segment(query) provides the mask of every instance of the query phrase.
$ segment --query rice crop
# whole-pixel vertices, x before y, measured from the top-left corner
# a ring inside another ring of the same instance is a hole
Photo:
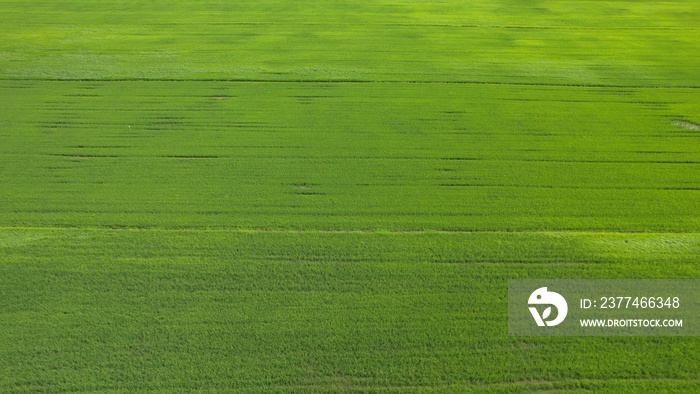
[[[0,259],[0,392],[59,392],[384,392],[698,392],[700,342],[694,337],[510,337],[507,328],[507,280],[522,278],[698,278],[700,243],[700,7],[690,1],[556,1],[328,2],[267,0],[254,2],[136,1],[91,2],[61,0],[49,2],[5,2],[0,5]]]

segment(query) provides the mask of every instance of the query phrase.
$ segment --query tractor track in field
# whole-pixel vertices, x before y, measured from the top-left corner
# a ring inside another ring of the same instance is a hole
[[[143,231],[166,232],[221,232],[259,234],[269,233],[274,234],[384,234],[388,235],[399,234],[526,234],[553,235],[618,234],[634,234],[651,236],[658,235],[700,235],[700,231],[653,231],[649,232],[640,230],[605,230],[601,229],[581,230],[485,230],[453,229],[393,230],[367,229],[304,229],[248,228],[166,227],[126,226],[82,226],[78,227],[72,226],[2,226],[0,231],[63,231],[67,230],[86,231]]]
[[[230,83],[293,83],[326,84],[330,83],[337,84],[445,84],[472,85],[514,86],[533,87],[596,88],[631,89],[700,89],[700,85],[630,85],[608,84],[579,84],[510,82],[488,81],[453,81],[437,80],[433,81],[427,80],[374,80],[352,79],[256,79],[234,78],[10,78],[0,77],[0,81],[33,82],[149,82],[207,82]]]

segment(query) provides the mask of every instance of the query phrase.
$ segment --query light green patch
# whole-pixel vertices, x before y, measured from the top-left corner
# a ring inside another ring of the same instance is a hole
[[[700,234],[616,234],[598,238],[593,238],[591,243],[605,254],[628,255],[650,255],[648,256],[670,255],[679,256],[677,255],[700,254]]]
[[[48,231],[31,231],[7,229],[0,230],[0,248],[14,247],[26,245],[39,240],[57,236],[54,232]]]
[[[684,120],[676,119],[671,122],[674,125],[693,131],[700,131],[700,124],[698,124]]]

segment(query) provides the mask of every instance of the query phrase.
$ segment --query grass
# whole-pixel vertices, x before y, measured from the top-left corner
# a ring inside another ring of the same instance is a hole
[[[6,202],[1,225],[167,227],[278,228],[357,230],[555,230],[698,231],[700,147],[697,133],[674,125],[670,119],[683,113],[676,101],[697,103],[698,95],[691,89],[638,89],[545,87],[463,85],[182,82],[21,82],[2,82],[2,93],[13,98],[8,119],[15,129],[1,149],[6,169],[1,176],[6,186],[0,193]]]
[[[697,371],[698,338],[519,338],[507,336],[507,280],[520,278],[698,278],[700,245],[700,96],[698,8],[690,2],[590,1],[393,3],[362,1],[332,4],[300,1],[150,3],[123,1],[97,4],[64,1],[0,4],[0,120],[0,371],[1,392],[524,392],[696,392],[700,387]]]

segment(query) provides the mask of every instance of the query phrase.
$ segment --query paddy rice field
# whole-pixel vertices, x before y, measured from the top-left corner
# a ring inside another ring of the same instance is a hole
[[[93,2],[60,0],[0,2],[0,306],[0,393],[62,392],[423,393],[472,392],[700,392],[700,342],[697,337],[514,337],[507,334],[508,279],[699,278],[700,264],[700,6],[691,1],[370,1],[330,2],[267,0],[254,2],[136,1]]]

